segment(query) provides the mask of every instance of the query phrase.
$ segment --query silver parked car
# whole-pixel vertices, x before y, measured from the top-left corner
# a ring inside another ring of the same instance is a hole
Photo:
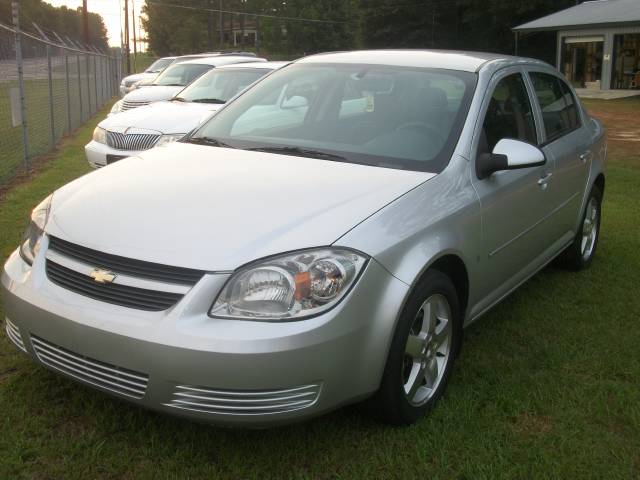
[[[462,330],[557,256],[577,270],[590,266],[596,248],[601,216],[606,148],[602,126],[587,114],[569,85],[547,64],[528,59],[484,54],[429,51],[365,51],[316,55],[296,61],[257,82],[183,140],[159,147],[82,177],[54,192],[34,209],[22,245],[8,258],[2,275],[8,336],[20,349],[53,370],[146,407],[221,424],[264,426],[307,418],[366,398],[380,417],[393,424],[409,424],[422,416],[442,396],[461,344]]]

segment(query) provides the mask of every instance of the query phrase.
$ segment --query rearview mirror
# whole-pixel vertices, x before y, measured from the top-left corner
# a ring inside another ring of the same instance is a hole
[[[281,109],[290,109],[306,107],[308,106],[307,98],[300,96],[295,95],[291,97],[283,100],[281,104]]]
[[[497,171],[518,169],[534,167],[544,165],[546,161],[544,154],[538,147],[519,140],[505,138],[500,140],[495,146],[491,154],[482,154],[477,158],[476,165],[476,172],[478,179],[482,179],[487,178]]]

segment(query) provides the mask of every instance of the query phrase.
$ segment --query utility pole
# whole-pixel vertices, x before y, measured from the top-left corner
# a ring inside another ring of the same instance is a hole
[[[90,43],[89,36],[88,15],[87,4],[87,0],[83,0],[83,31],[84,43],[87,45],[91,44]]]
[[[435,44],[435,33],[436,19],[435,2],[432,6],[432,19],[431,40],[431,48],[434,48]]]
[[[219,0],[219,34],[220,50],[224,49],[223,48],[224,40],[223,21],[222,4],[222,0]]]
[[[130,0],[132,1],[132,19],[133,39],[133,43],[134,57],[133,66],[135,72],[137,69],[136,65],[137,59],[137,53],[136,32],[136,24],[135,7],[134,0]]]
[[[213,52],[213,0],[208,0],[209,11],[208,12],[208,22],[207,26],[208,42],[208,50]]]
[[[125,51],[124,53],[126,57],[126,66],[127,74],[131,73],[130,51],[129,44],[129,30],[128,7],[128,0],[124,0],[125,7]]]

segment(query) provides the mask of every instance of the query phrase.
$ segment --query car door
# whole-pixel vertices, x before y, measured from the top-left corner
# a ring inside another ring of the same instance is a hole
[[[547,157],[555,162],[555,180],[548,192],[553,199],[554,211],[550,220],[554,231],[553,236],[557,238],[565,237],[570,240],[575,234],[576,222],[593,155],[590,149],[590,136],[584,125],[582,113],[570,88],[562,79],[553,74],[529,68],[528,73],[535,95],[536,108],[539,109],[542,126],[543,141],[541,148]]]
[[[490,153],[497,142],[503,138],[511,138],[537,145],[540,139],[532,103],[532,93],[525,79],[524,72],[519,66],[499,71],[493,76],[484,99],[472,147],[476,150],[473,154],[472,182],[480,199],[482,211],[482,256],[479,260],[487,273],[483,279],[482,287],[489,302],[507,291],[531,270],[537,268],[549,243],[549,227],[546,221],[553,208],[548,189],[553,180],[554,165],[552,159],[541,166],[496,172],[487,178],[479,179],[475,172],[475,164],[482,153]]]

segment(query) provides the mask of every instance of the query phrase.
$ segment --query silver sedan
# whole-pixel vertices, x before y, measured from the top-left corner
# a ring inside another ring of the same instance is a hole
[[[603,127],[584,110],[570,85],[550,65],[530,59],[483,54],[424,51],[366,51],[317,55],[301,59],[260,80],[185,139],[153,149],[80,178],[54,192],[34,209],[24,240],[7,261],[2,272],[7,334],[17,347],[52,370],[142,406],[218,424],[265,426],[308,418],[365,399],[381,419],[396,425],[416,422],[443,396],[465,328],[556,257],[575,270],[589,267],[596,249],[600,225],[606,150]]]

